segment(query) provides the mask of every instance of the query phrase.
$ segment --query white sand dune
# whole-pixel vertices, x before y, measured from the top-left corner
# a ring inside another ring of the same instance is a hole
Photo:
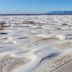
[[[48,59],[52,56],[53,57],[52,55],[56,53],[57,53],[58,55],[59,51],[58,52],[55,50],[56,51],[52,50],[54,51],[50,50],[52,51],[48,50],[46,49],[48,48],[44,49],[35,50],[27,54],[28,55],[24,57],[31,60],[27,63],[23,63],[21,59],[21,63],[19,60],[18,64],[16,63],[13,64],[13,63],[9,65],[9,64],[5,67],[3,68],[3,72],[46,72],[44,71],[48,72],[52,71],[56,72],[60,71],[59,72],[63,70],[64,72],[65,70],[66,69],[61,69],[62,67],[66,67],[68,63],[72,61],[72,55],[71,57],[72,52],[71,54],[71,49],[69,50],[63,51],[65,52],[59,55],[54,58]],[[46,59],[47,59],[46,62],[42,62]],[[13,68],[13,65],[17,67]],[[70,66],[71,68],[71,63],[69,64]],[[11,69],[12,68],[14,69]]]
[[[58,72],[59,71],[60,72],[63,69],[63,71],[67,64],[69,66],[68,64],[70,64],[72,62],[72,56],[71,53],[68,53],[68,54],[67,53],[63,53],[60,55],[54,58],[54,59],[51,59],[49,61],[47,61],[40,65],[38,68],[36,68],[36,70],[33,70],[32,72]],[[67,72],[68,70],[66,71]],[[61,69],[61,68],[63,68]],[[70,67],[71,67],[71,66]],[[59,70],[60,70],[60,71]]]
[[[41,61],[47,57],[55,56],[54,55],[55,53],[55,55],[59,53],[59,51],[57,50],[50,50],[47,48],[43,48],[45,49],[38,49],[31,52],[31,54],[28,54],[27,57],[28,58],[32,59],[31,60],[28,64],[20,66],[20,67],[12,71],[13,72],[30,72],[31,71],[38,66]]]

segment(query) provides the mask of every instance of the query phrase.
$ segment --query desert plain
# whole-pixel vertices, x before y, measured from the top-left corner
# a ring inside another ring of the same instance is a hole
[[[72,15],[8,15],[10,16],[6,15],[8,16],[0,16],[0,72],[72,72],[72,40]]]

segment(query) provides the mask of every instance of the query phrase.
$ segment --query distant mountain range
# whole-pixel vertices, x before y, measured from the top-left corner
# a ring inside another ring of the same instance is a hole
[[[52,12],[48,12],[47,14],[52,15],[72,15],[72,11],[50,11]]]
[[[0,16],[3,15],[1,16],[5,15],[3,16],[12,15],[72,15],[72,11],[49,11],[51,12],[43,13],[26,13],[28,14],[24,13],[18,13],[20,14],[16,13],[18,14],[14,13],[16,14],[12,13],[2,14],[0,14]]]

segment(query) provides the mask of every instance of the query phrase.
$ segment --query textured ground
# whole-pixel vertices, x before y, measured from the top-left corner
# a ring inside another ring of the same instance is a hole
[[[70,69],[70,72],[72,72],[71,68],[72,64],[72,46],[72,16],[70,15],[38,15],[29,16],[23,15],[25,16],[0,16],[0,72],[69,72],[64,68]],[[71,67],[68,67],[69,66]]]

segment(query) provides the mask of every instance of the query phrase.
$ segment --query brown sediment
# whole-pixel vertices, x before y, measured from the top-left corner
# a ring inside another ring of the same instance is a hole
[[[18,58],[7,56],[5,56],[1,58],[0,61],[0,71],[3,72],[1,71],[5,72],[9,72],[14,69],[20,67],[20,66],[28,63],[29,61],[30,63],[30,59],[22,58]]]
[[[37,36],[33,36],[32,39],[34,42],[43,41],[48,40],[46,41],[53,42],[54,40],[58,41],[59,39],[54,37],[50,37],[46,38]]]
[[[67,49],[72,48],[72,41],[62,41],[58,43],[57,41],[55,45],[56,46],[61,49],[63,50]]]
[[[3,67],[3,72],[9,72],[21,66],[22,65],[26,64],[30,61],[27,59],[19,59],[14,62],[8,64]]]
[[[72,72],[72,62],[70,62],[68,63],[56,70],[53,72]]]

